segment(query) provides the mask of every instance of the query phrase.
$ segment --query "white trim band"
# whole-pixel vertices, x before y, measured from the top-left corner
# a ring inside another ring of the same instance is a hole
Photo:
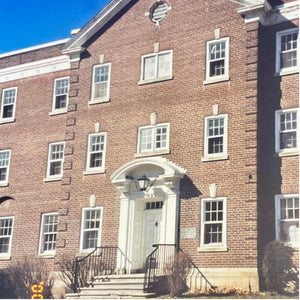
[[[54,72],[66,70],[70,69],[70,57],[65,55],[60,56],[48,59],[32,62],[19,65],[2,69],[0,69],[0,83],[2,83],[20,79],[46,74]]]

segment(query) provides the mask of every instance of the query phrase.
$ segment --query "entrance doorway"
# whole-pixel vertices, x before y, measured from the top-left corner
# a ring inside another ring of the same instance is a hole
[[[155,202],[146,202],[146,206],[144,218],[144,233],[143,254],[144,260],[153,250],[153,244],[158,244],[160,240],[161,225],[162,215],[162,211],[163,201],[157,201]]]

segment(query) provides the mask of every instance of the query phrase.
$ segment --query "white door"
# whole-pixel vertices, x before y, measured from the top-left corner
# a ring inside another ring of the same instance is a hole
[[[155,249],[152,245],[154,244],[158,244],[160,239],[161,223],[162,210],[161,208],[157,209],[158,208],[154,209],[149,209],[145,210],[145,214],[144,219],[145,217],[144,230],[144,243],[143,247],[144,249],[143,253],[144,259],[145,260],[148,255]]]

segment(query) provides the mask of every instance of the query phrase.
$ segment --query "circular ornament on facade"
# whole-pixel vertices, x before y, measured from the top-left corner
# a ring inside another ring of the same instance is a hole
[[[156,3],[155,3],[150,10],[150,17],[152,21],[156,23],[162,21],[165,17],[166,16],[169,9],[167,4],[165,2],[161,1],[160,1]]]

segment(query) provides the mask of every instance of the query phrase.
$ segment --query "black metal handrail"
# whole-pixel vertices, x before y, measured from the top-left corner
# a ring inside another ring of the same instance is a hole
[[[177,250],[185,256],[185,257],[189,262],[191,266],[187,277],[189,278],[189,282],[188,286],[191,288],[193,287],[194,289],[203,290],[203,280],[205,285],[204,290],[207,291],[208,287],[212,289],[215,289],[216,287],[212,285],[209,281],[195,264],[184,251],[180,248]]]
[[[191,259],[185,254],[181,248],[177,248],[175,244],[154,244],[153,246],[155,248],[146,259],[145,271],[144,284],[144,292],[155,292],[155,284],[158,280],[158,276],[162,275],[167,275],[166,270],[169,269],[165,267],[173,263],[174,261],[175,253],[181,253],[185,257],[188,262],[188,269],[187,280],[189,277],[189,282],[186,284],[191,288],[201,290],[210,288],[215,289],[215,288],[204,275]]]
[[[164,265],[171,263],[174,258],[175,250],[175,244],[154,244],[155,249],[147,256],[146,261],[145,267],[144,288],[144,292],[153,292],[155,283],[158,275],[164,275],[165,270]]]
[[[79,257],[75,260],[73,265],[74,273],[74,292],[78,291],[79,287],[89,286],[93,281],[95,276],[108,275],[114,274],[117,268],[117,264],[118,254],[119,254],[123,257],[125,257],[121,250],[117,247],[102,246],[100,247],[96,247],[94,250],[84,257]]]

